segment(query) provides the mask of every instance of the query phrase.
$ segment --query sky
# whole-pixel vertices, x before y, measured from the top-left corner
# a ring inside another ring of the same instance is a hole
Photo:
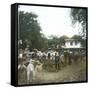
[[[38,15],[38,18],[37,18],[42,30],[41,32],[48,38],[49,38],[49,36],[53,35],[59,37],[65,35],[69,37],[73,37],[71,36],[76,35],[78,34],[78,29],[79,31],[80,27],[78,23],[74,26],[72,25],[72,21],[70,15],[70,8],[66,8],[60,7],[61,8],[53,7],[48,7],[34,6],[30,6],[20,5],[18,10],[21,11],[28,12],[32,12]]]

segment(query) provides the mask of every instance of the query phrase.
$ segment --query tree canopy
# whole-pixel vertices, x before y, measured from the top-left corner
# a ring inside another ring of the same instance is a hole
[[[40,31],[41,31],[41,28],[39,23],[38,22],[37,17],[39,17],[35,14],[31,12],[31,13],[20,11],[19,14],[19,39],[23,40],[26,44],[26,41],[28,41],[28,43],[30,47],[30,48],[35,49],[33,48],[41,49],[43,47],[44,41],[45,40],[42,40],[46,38],[42,37],[42,35]]]
[[[49,39],[45,37],[46,36],[42,33],[41,32],[42,30],[38,21],[38,15],[35,15],[37,14],[30,12],[32,13],[27,12],[19,11],[19,28],[18,35],[19,33],[18,38],[20,40],[22,40],[23,46],[21,46],[25,49],[27,46],[28,44],[28,46],[31,50],[34,49],[42,50],[43,51],[48,49],[49,48],[55,49],[56,48],[61,48],[65,43],[65,39],[66,39],[70,38],[64,35],[60,37],[55,36],[51,35],[49,38]],[[78,9],[76,10],[75,8],[75,13],[74,11],[73,13],[74,9],[70,10],[72,11],[73,20],[74,20],[78,21],[78,19],[80,23],[83,21],[83,24],[81,25],[85,25],[86,21],[86,17],[81,16],[78,18],[77,18],[78,14]],[[81,38],[83,37],[81,36],[74,35],[72,38],[75,39],[79,39],[81,42],[82,46],[85,46],[86,44],[86,40]],[[82,14],[83,16],[83,13],[81,13],[82,9],[80,9],[79,14]],[[79,20],[79,18],[84,18],[82,19]]]
[[[82,25],[82,29],[80,34],[81,34],[82,37],[86,38],[86,30],[87,16],[87,9],[85,8],[71,8],[71,12],[72,24],[75,24],[76,22],[80,22],[78,23]]]
[[[86,40],[81,38],[83,37],[79,35],[75,35],[71,37],[71,39],[75,39],[79,41],[80,42],[82,47],[86,47]]]

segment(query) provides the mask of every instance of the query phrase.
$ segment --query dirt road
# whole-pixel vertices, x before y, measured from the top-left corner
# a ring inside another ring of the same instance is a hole
[[[66,65],[68,66],[62,68],[61,70],[54,72],[48,72],[44,71],[40,72],[37,73],[34,81],[32,82],[35,83],[45,83],[60,82],[65,82],[78,81],[82,81],[86,80],[86,61],[79,61],[81,62],[74,64],[70,65]]]
[[[86,79],[86,61],[84,60],[85,61],[80,61],[77,63],[71,64],[73,65],[68,65],[64,67],[61,68],[61,70],[52,72],[45,71],[45,70],[38,72],[35,74],[35,78],[34,78],[33,82],[27,83],[29,84],[33,84],[48,83],[62,82],[66,82],[79,81],[85,81]],[[28,84],[24,82],[20,83],[18,84]]]

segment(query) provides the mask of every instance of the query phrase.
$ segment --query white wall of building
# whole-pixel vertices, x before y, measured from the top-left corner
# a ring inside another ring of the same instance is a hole
[[[78,41],[76,45],[75,41],[72,42],[72,46],[71,44],[71,41],[69,41],[65,43],[65,48],[80,48],[81,47],[81,43],[79,42]]]

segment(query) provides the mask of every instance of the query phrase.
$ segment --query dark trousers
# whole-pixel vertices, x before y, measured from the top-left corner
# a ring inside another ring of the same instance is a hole
[[[56,70],[59,70],[60,68],[58,63],[56,63],[55,66]]]

